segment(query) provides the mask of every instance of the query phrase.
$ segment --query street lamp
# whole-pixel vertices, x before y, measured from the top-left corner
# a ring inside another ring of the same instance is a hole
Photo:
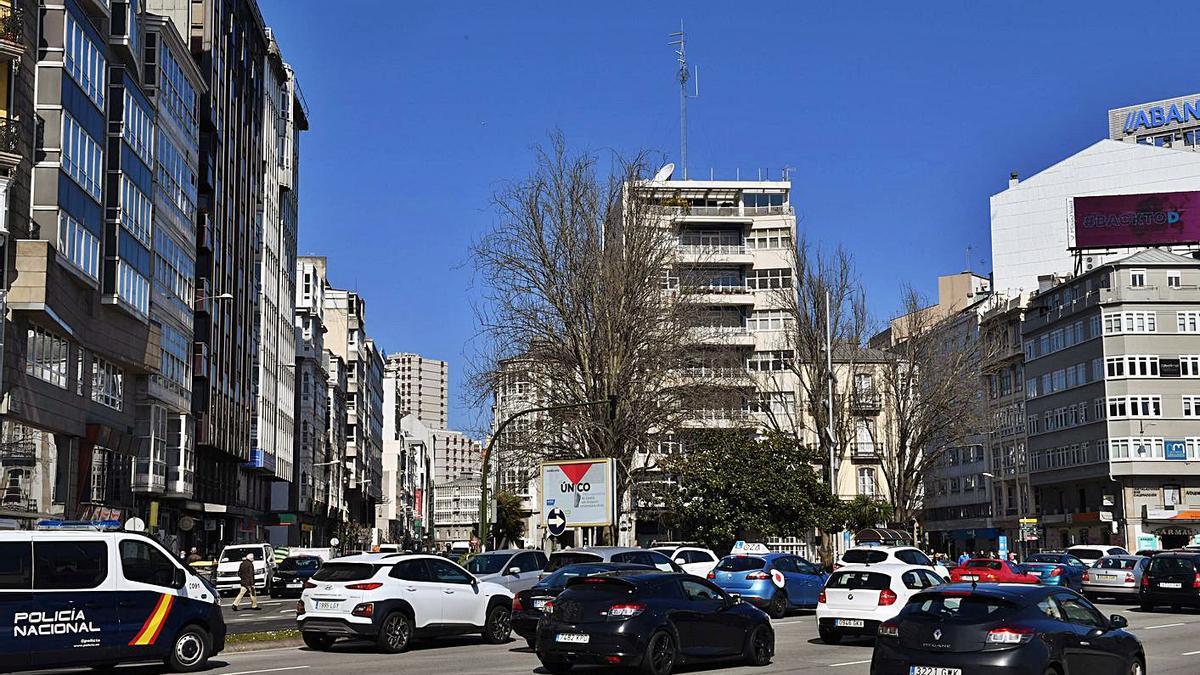
[[[215,296],[201,296],[194,299],[198,302],[203,302],[211,300],[214,301],[231,300],[235,297],[230,293],[226,292]]]

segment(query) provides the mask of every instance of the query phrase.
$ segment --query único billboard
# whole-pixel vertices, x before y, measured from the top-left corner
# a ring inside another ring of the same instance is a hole
[[[550,510],[559,509],[564,513],[567,527],[586,526],[605,526],[613,524],[614,497],[613,463],[611,459],[590,459],[547,462],[542,464],[543,523]]]
[[[1093,249],[1200,243],[1200,191],[1073,197],[1075,238],[1074,249]]]

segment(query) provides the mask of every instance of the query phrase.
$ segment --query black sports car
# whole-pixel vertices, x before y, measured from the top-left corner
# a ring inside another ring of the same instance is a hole
[[[766,613],[730,595],[709,581],[685,574],[652,570],[625,570],[569,579],[564,591],[547,605],[545,618],[540,622],[537,634],[537,654],[544,668],[554,674],[564,673],[576,664],[597,664],[638,667],[644,675],[667,675],[679,664],[737,658],[756,666],[768,664],[774,655],[774,633]]]
[[[971,584],[958,583],[933,588],[913,595],[897,617],[880,624],[872,658],[871,675],[964,675],[1014,673],[1086,673],[1090,675],[1142,675],[1145,671],[1145,654],[1137,637],[1124,630],[1127,620],[1118,614],[1106,618],[1087,600],[1075,591],[1058,587],[1005,584]]]
[[[278,565],[270,582],[269,590],[271,597],[279,597],[289,595],[299,596],[303,590],[304,584],[319,568],[322,562],[320,558],[315,556],[296,556],[286,558]]]
[[[547,576],[531,588],[518,592],[514,598],[511,617],[512,630],[525,639],[531,648],[535,646],[538,622],[544,615],[544,607],[561,593],[570,579],[600,573],[624,570],[649,570],[656,569],[644,565],[598,562],[600,563],[578,563],[563,567]]]

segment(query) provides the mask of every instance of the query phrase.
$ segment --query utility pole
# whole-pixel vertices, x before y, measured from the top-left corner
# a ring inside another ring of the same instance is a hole
[[[680,31],[669,34],[673,40],[668,44],[679,47],[675,53],[677,57],[678,69],[677,77],[680,87],[680,164],[682,165],[683,179],[687,181],[688,175],[687,148],[687,99],[698,97],[698,67],[695,68],[694,77],[689,73],[686,54],[686,36],[682,19],[680,20]],[[688,95],[687,83],[690,79],[694,79],[694,94]]]
[[[827,377],[827,432],[830,446],[829,455],[830,485],[833,495],[837,497],[836,468],[836,437],[834,423],[834,378],[832,354],[831,295],[827,288],[825,293],[826,335]]]

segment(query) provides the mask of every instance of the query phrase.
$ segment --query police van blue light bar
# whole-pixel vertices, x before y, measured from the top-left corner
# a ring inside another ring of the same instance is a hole
[[[122,528],[120,520],[70,520],[49,519],[36,522],[35,528],[41,530],[87,530],[91,531],[100,530],[114,530]]]

